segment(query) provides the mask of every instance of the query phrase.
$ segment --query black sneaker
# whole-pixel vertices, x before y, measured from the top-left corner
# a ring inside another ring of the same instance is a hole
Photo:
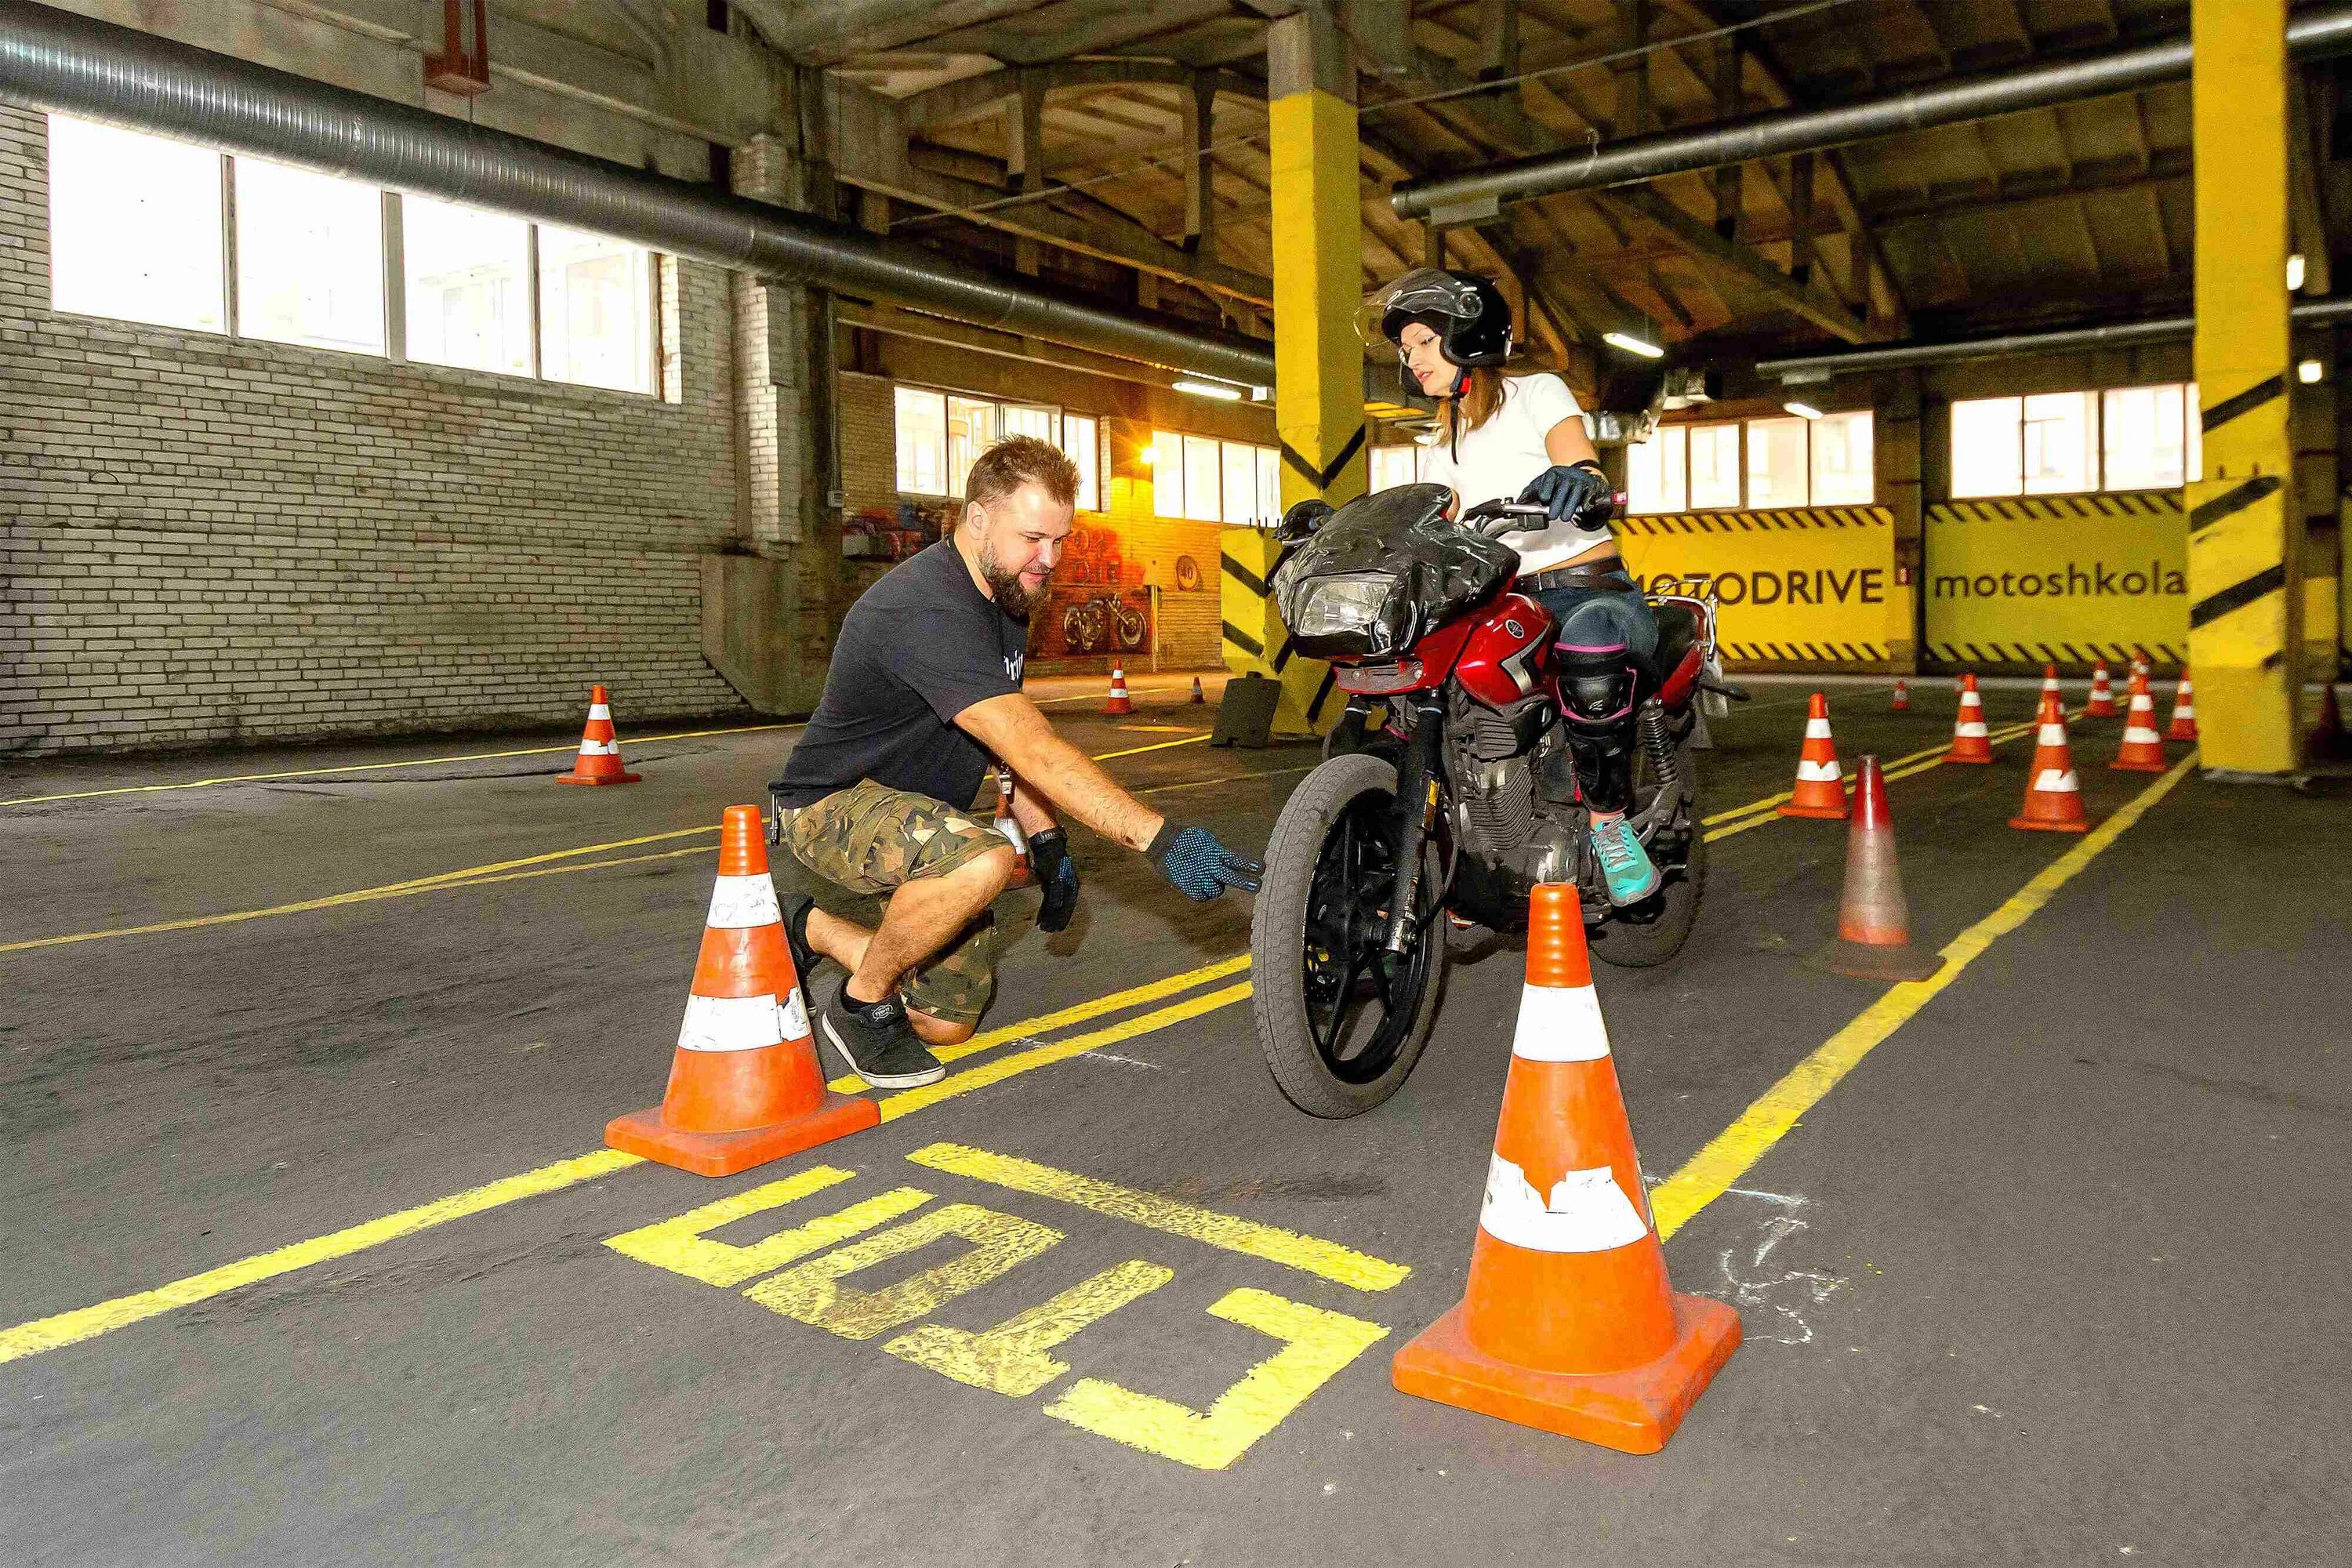
[[[902,1002],[896,993],[882,1001],[864,1004],[847,996],[845,985],[820,1015],[824,1035],[852,1069],[874,1087],[885,1089],[914,1088],[940,1080],[947,1070],[914,1035]]]
[[[808,995],[813,985],[814,969],[821,957],[810,943],[807,933],[807,921],[814,905],[813,898],[803,896],[782,910],[782,923],[794,972],[804,996]]]

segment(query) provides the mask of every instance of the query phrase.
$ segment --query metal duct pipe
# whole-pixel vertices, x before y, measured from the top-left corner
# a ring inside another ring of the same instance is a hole
[[[1797,384],[1822,382],[1840,374],[1954,363],[1978,359],[2130,347],[2190,337],[2195,326],[2194,316],[2177,316],[2131,322],[1937,343],[1912,343],[1847,353],[1760,361],[1754,366],[1759,374]],[[2315,329],[2352,320],[2352,294],[2296,303],[2289,310],[2293,326]]]
[[[2138,89],[2189,78],[2191,45],[2181,37],[1950,80],[1823,109],[1782,109],[1683,130],[1628,138],[1583,150],[1516,159],[1449,177],[1408,182],[1395,187],[1391,203],[1399,216],[1468,219],[1487,215],[1495,205],[1560,192],[1617,185],[1730,163],[1834,147],[1884,136]],[[2352,5],[2330,3],[2290,15],[2286,29],[2290,55],[2303,60],[2352,50]]]
[[[607,235],[718,266],[872,299],[971,323],[1245,384],[1273,384],[1271,346],[1229,333],[1194,333],[1062,298],[1024,280],[802,215],[568,151],[23,0],[0,0],[0,95],[24,104],[247,153],[391,188]]]

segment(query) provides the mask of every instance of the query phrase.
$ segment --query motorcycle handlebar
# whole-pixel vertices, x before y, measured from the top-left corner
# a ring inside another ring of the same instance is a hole
[[[1490,537],[1505,533],[1524,531],[1528,519],[1549,519],[1548,510],[1543,505],[1496,500],[1479,503],[1464,510],[1458,520],[1462,525],[1483,536]],[[1629,498],[1624,491],[1612,493],[1608,517],[1622,513]]]

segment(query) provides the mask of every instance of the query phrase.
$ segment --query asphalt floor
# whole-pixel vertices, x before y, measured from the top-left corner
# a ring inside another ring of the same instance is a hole
[[[1841,755],[1913,759],[1891,787],[1916,933],[1949,955],[1937,982],[1889,989],[1808,965],[1834,930],[1844,830],[1749,807],[1790,787],[1805,689],[1775,683],[1716,729],[1701,784],[1717,836],[1704,913],[1677,963],[1595,977],[1676,1286],[1736,1304],[1747,1339],[1662,1455],[1633,1458],[1396,1394],[1388,1358],[1461,1296],[1523,976],[1514,942],[1460,934],[1436,1040],[1396,1099],[1353,1121],[1314,1121],[1283,1101],[1256,1056],[1246,1004],[1249,900],[1187,905],[1134,857],[1077,834],[1086,892],[1071,930],[1041,937],[1022,891],[988,1030],[936,1089],[887,1097],[877,1130],[722,1181],[597,1154],[605,1121],[659,1099],[708,901],[719,808],[762,799],[793,731],[621,722],[634,788],[558,789],[571,742],[544,734],[0,766],[0,1563],[2313,1563],[2352,1560],[2341,1302],[2352,1298],[2351,824],[2339,784],[2271,789],[2109,771],[2114,721],[2074,725],[2090,837],[2012,831],[2032,735],[2006,741],[1993,767],[1933,765],[1953,714],[1947,683],[1923,680],[1897,715],[1881,682],[1832,689]],[[1140,677],[1137,714],[1108,719],[1084,687],[1054,689],[1055,722],[1159,807],[1255,848],[1314,752],[1211,749],[1186,677]],[[2031,690],[1993,689],[1996,733],[2030,717]]]

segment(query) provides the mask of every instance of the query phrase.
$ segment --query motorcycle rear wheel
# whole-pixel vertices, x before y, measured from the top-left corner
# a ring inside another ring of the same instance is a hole
[[[1394,872],[1388,834],[1393,816],[1397,770],[1382,757],[1356,753],[1332,758],[1310,773],[1285,805],[1268,845],[1264,885],[1255,903],[1252,931],[1253,1018],[1257,1042],[1278,1089],[1297,1109],[1325,1120],[1360,1116],[1392,1097],[1414,1068],[1432,1033],[1447,963],[1446,921],[1435,909],[1434,868],[1427,868],[1421,898],[1432,909],[1409,953],[1396,961],[1381,952],[1381,915],[1388,907]]]
[[[1679,953],[1694,927],[1704,895],[1706,868],[1706,829],[1698,818],[1696,801],[1697,763],[1696,748],[1686,740],[1678,749],[1675,762],[1693,835],[1686,864],[1669,874],[1657,895],[1631,910],[1616,913],[1590,933],[1591,954],[1617,968],[1646,968],[1666,963]],[[1636,780],[1637,797],[1654,784],[1644,776]],[[1646,761],[1640,771],[1648,773]]]

